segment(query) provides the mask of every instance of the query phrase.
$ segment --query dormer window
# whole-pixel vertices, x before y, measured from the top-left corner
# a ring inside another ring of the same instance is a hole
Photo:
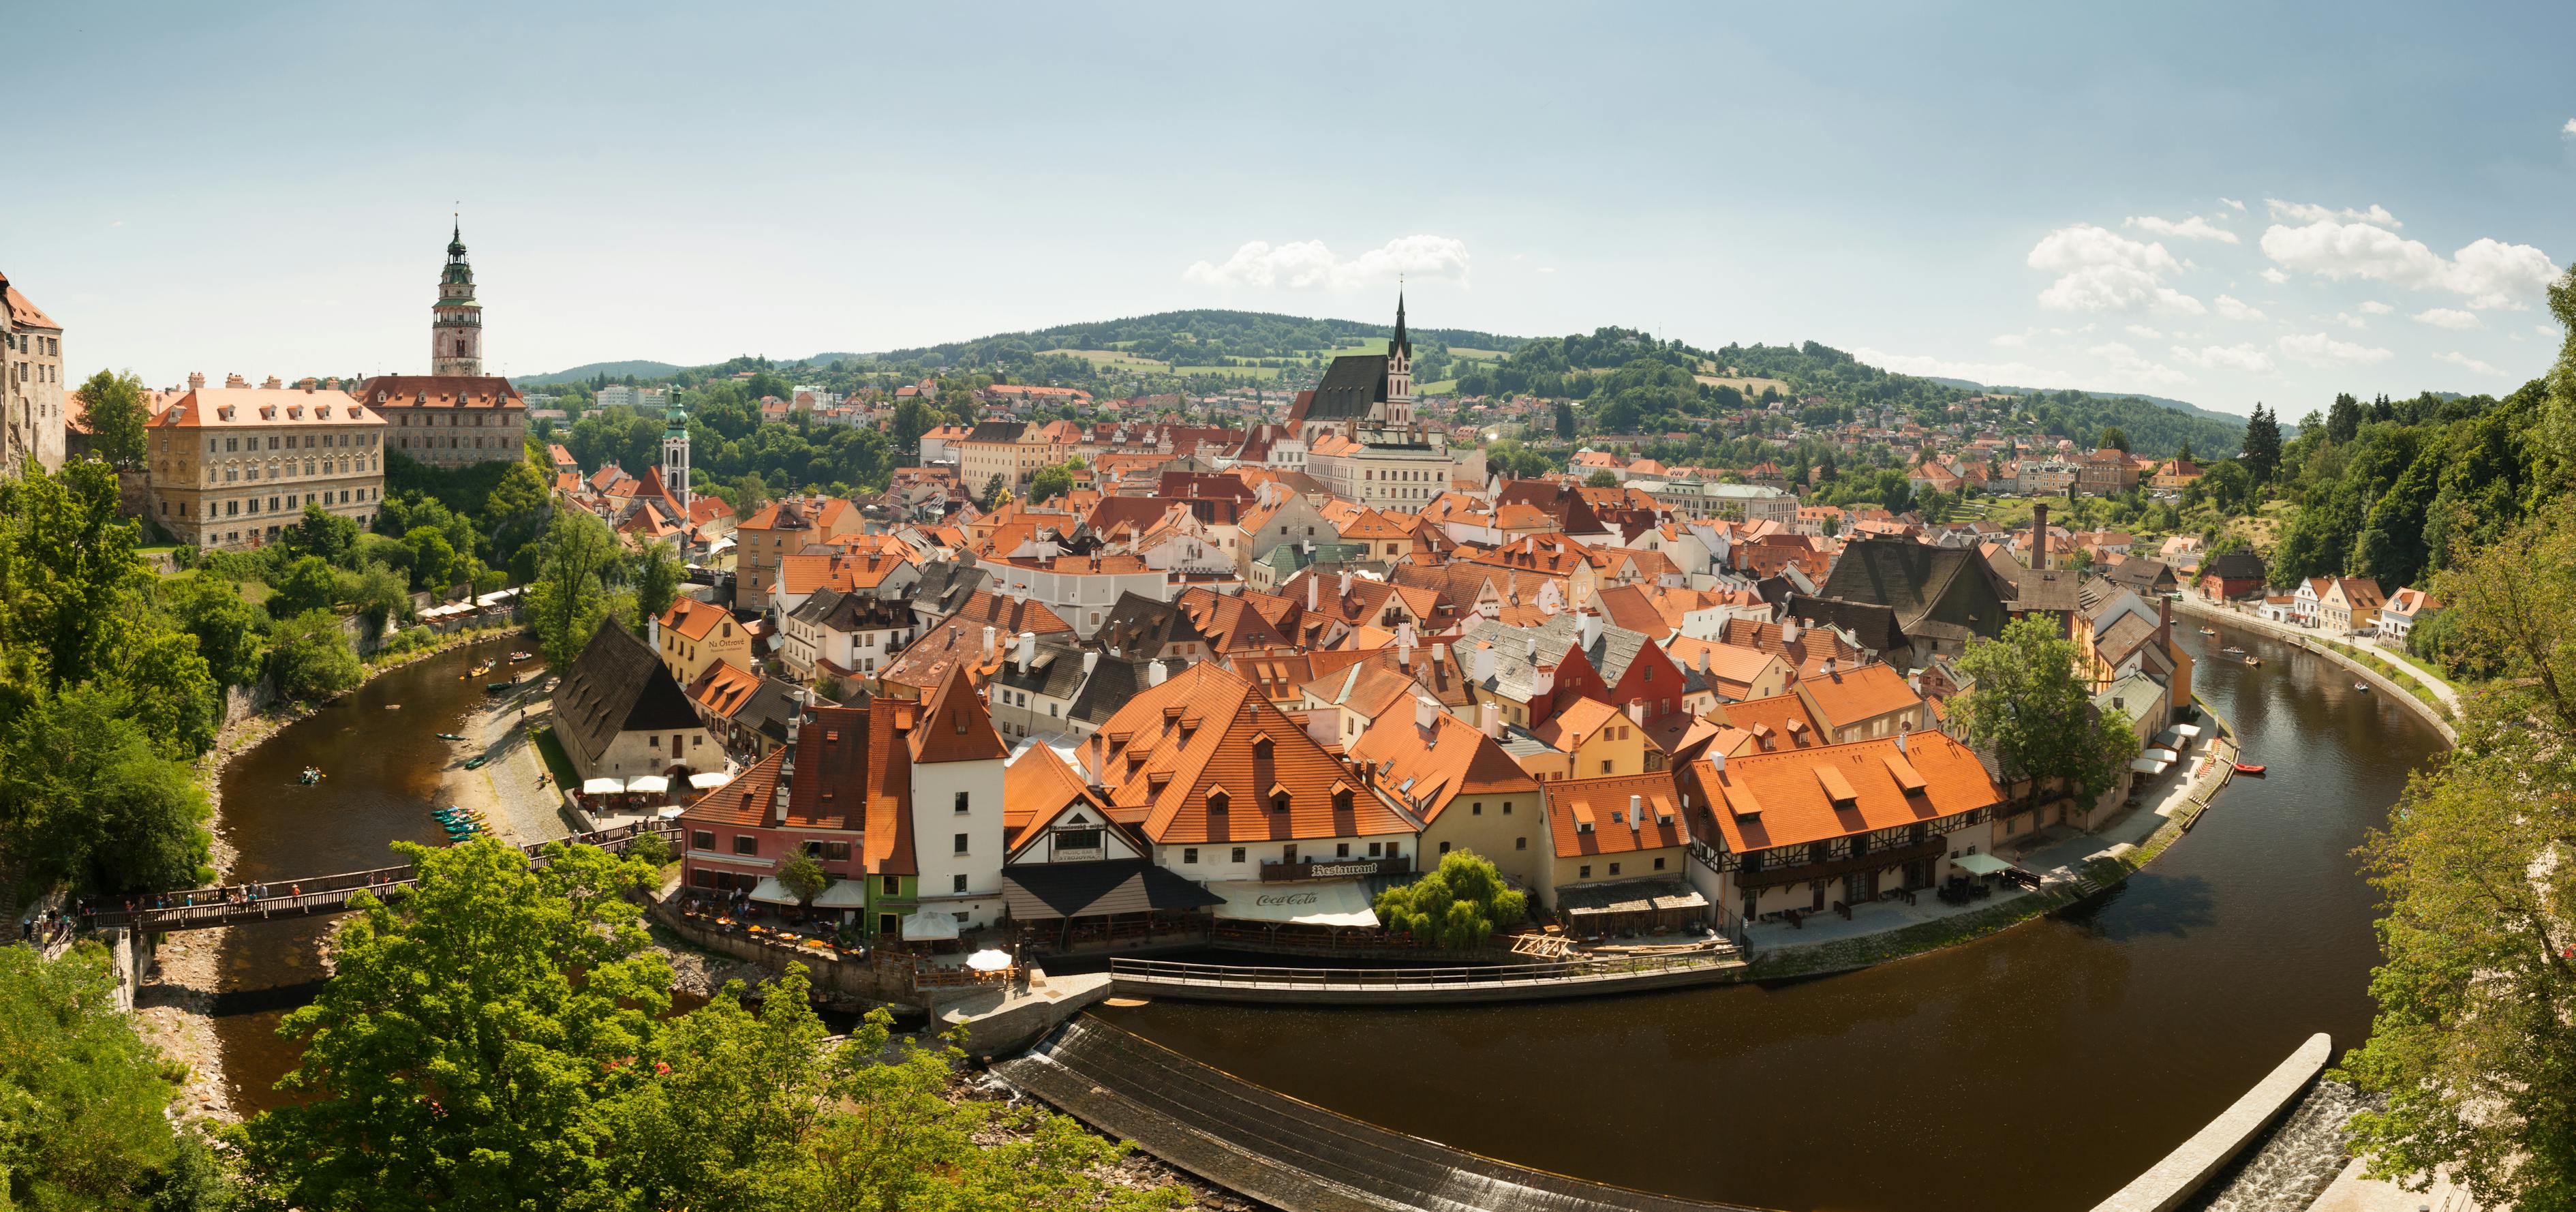
[[[1222,790],[1212,790],[1207,797],[1207,809],[1212,814],[1224,814],[1230,811],[1230,795]]]
[[[1338,814],[1346,814],[1352,811],[1354,806],[1354,794],[1349,788],[1340,788],[1333,793],[1332,802],[1334,811]]]

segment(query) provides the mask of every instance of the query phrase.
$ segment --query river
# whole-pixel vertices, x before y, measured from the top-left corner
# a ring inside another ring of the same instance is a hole
[[[1602,1000],[1453,1009],[1291,1010],[1169,1002],[1097,1014],[1230,1073],[1358,1118],[1520,1164],[1660,1192],[1779,1208],[1915,1212],[2088,1208],[2178,1145],[2320,1029],[2348,1048],[2366,1033],[2374,899],[2350,853],[2442,742],[2425,722],[2311,654],[2232,630],[2218,641],[2188,633],[2200,694],[2237,727],[2268,778],[2235,780],[2193,832],[2121,888],[2082,910],[1932,955],[1834,977]],[[2265,662],[2255,669],[2215,652],[2220,642],[2242,644]]]
[[[483,679],[464,676],[475,663],[529,644],[521,635],[465,646],[385,673],[229,762],[222,777],[222,832],[238,852],[231,880],[273,882],[392,865],[403,860],[387,847],[395,840],[439,844],[444,837],[430,816],[445,769],[467,752],[433,734],[465,731],[465,719],[484,702]],[[317,944],[334,919],[285,920],[230,927],[222,947],[215,1027],[234,1109],[245,1117],[281,1102],[272,1085],[295,1063],[299,1048],[275,1034],[282,1015],[311,998],[313,984],[323,976]],[[315,786],[297,784],[306,766],[319,767],[327,777]]]

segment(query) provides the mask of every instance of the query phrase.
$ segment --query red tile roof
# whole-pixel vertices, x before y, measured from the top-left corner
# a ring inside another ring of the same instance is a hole
[[[1561,858],[1618,854],[1686,845],[1690,839],[1673,777],[1665,772],[1644,775],[1559,781],[1542,784],[1555,854]]]
[[[1733,853],[1813,842],[1944,818],[1999,804],[2003,798],[1972,751],[1943,733],[1913,734],[1900,752],[1896,738],[1869,740],[1805,751],[1745,754],[1693,762],[1680,773],[1681,784],[1693,794],[1695,823],[1714,832]]]

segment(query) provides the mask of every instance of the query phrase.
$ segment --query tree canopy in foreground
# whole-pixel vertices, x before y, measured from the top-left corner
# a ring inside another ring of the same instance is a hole
[[[1093,1173],[1122,1151],[1062,1118],[1027,1107],[954,1098],[956,1049],[892,1039],[891,1019],[879,1011],[836,1047],[808,1004],[801,966],[771,984],[757,1012],[744,1008],[737,985],[689,1014],[668,1019],[670,969],[646,937],[634,895],[655,877],[650,864],[586,847],[553,847],[533,872],[511,848],[488,840],[450,849],[404,848],[423,874],[419,888],[391,904],[365,899],[343,933],[335,973],[314,1003],[289,1016],[281,1032],[306,1044],[302,1060],[281,1084],[302,1100],[259,1116],[245,1131],[249,1183],[260,1206],[314,1210],[474,1207],[792,1212],[834,1209],[1129,1209],[1179,1206],[1182,1193],[1114,1188]]]

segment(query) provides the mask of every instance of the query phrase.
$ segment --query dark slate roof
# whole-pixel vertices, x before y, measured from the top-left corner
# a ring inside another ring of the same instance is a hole
[[[2249,550],[2239,549],[2212,558],[2202,567],[2202,575],[2222,578],[2260,581],[2267,578],[2268,571],[2263,559]]]
[[[2152,591],[2160,584],[2176,581],[2172,569],[2161,561],[2142,557],[2132,557],[2109,569],[2104,575],[2113,582],[2144,591]]]
[[[809,597],[792,616],[802,622],[815,623],[832,630],[845,633],[874,630],[910,628],[917,623],[909,601],[854,592],[846,593],[823,587]]]
[[[1083,652],[1067,644],[1037,643],[1031,664],[1024,670],[1018,661],[1016,641],[1005,652],[1006,658],[992,680],[1006,687],[1057,699],[1072,699],[1081,687],[1084,677]]]
[[[926,609],[935,615],[947,616],[964,607],[978,590],[986,588],[992,576],[988,571],[972,561],[928,561],[922,567],[922,576],[908,597],[915,609]]]
[[[978,423],[963,440],[973,442],[1000,442],[1007,443],[1019,441],[1028,429],[1028,423],[1019,421],[987,421]]]
[[[1123,654],[1159,652],[1170,643],[1208,643],[1187,612],[1176,603],[1156,601],[1131,591],[1124,591],[1092,638],[1104,648]]]
[[[629,731],[656,732],[699,728],[703,726],[685,692],[645,642],[620,625],[603,623],[552,695],[557,727],[586,761],[600,756],[618,733]]]
[[[1807,622],[1831,625],[1851,633],[1861,647],[1884,653],[1893,652],[1907,647],[1907,641],[1897,623],[1895,611],[1888,606],[1793,594],[1788,597],[1788,613]]]
[[[752,728],[776,742],[784,743],[787,737],[787,725],[798,709],[794,696],[797,687],[781,679],[764,677],[752,695],[733,715],[736,724]]]
[[[1848,544],[1819,593],[1823,596],[1892,607],[1899,627],[1908,637],[1984,635],[1990,637],[2001,631],[2004,610],[1997,609],[1972,620],[1954,607],[1943,606],[1954,589],[1966,586],[1971,597],[1989,597],[2001,607],[2013,588],[1978,551],[1970,548],[1941,548],[1902,539],[1861,539]],[[1983,581],[1982,595],[1973,581],[1963,582],[1962,577]]]
[[[1497,653],[1496,673],[1484,682],[1488,689],[1507,690],[1513,698],[1528,699],[1535,671],[1530,654],[1531,641],[1535,639],[1538,661],[1553,662],[1578,640],[1580,614],[1568,611],[1556,614],[1536,627],[1518,627],[1491,620],[1482,622],[1458,639],[1462,647],[1489,641]],[[1650,636],[1605,622],[1599,638],[1583,653],[1608,686],[1616,686],[1643,650],[1654,645]]]
[[[1998,548],[1989,556],[1989,564],[2006,587],[2006,598],[2015,612],[2069,612],[2080,608],[2080,585],[2082,574],[2062,569],[2034,570],[2024,565],[2013,555]]]
[[[1103,655],[1067,711],[1068,717],[1097,726],[1104,723],[1130,700],[1148,687],[1144,668],[1149,662],[1140,659],[1111,657]],[[1175,658],[1162,661],[1167,677],[1179,675],[1189,667],[1190,661]]]
[[[1011,866],[1004,873],[1005,882],[1054,911],[1060,917],[1072,918],[1100,912],[1093,907],[1135,880],[1140,886],[1134,890],[1150,908],[1181,910],[1224,904],[1224,899],[1192,881],[1145,859],[1073,863],[1034,863]],[[1133,895],[1118,902],[1118,908],[1128,912]]]
[[[1376,405],[1387,400],[1387,355],[1345,355],[1334,359],[1311,394],[1304,413],[1304,419],[1318,421],[1343,421],[1365,419]]]

